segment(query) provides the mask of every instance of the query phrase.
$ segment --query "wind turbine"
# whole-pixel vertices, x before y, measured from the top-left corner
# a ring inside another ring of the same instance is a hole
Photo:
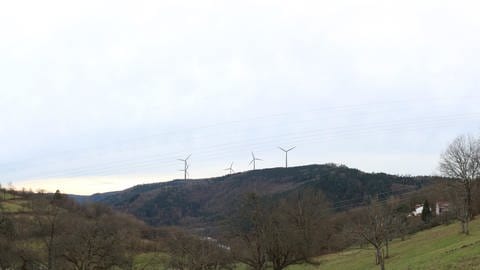
[[[253,152],[251,153],[252,155],[252,159],[249,164],[250,166],[253,162],[253,170],[257,169],[256,168],[256,161],[259,160],[257,161],[262,161],[262,159],[256,158]]]
[[[235,172],[233,169],[233,161],[230,166],[231,167],[229,167],[223,170],[229,171],[229,174],[231,174]]]
[[[291,148],[286,150],[283,148],[281,147],[277,147],[284,152],[285,152],[285,168],[288,168],[288,152],[294,149],[297,146],[295,146]]]
[[[188,171],[189,167],[188,160],[191,156],[191,153],[189,156],[184,159],[177,159],[180,161],[184,162],[184,169],[179,170],[179,171],[183,171],[184,173],[184,180],[187,180]]]

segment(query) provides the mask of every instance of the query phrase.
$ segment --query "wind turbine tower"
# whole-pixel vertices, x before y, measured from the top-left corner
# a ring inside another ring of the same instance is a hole
[[[180,161],[184,162],[184,169],[179,170],[179,171],[183,171],[184,173],[184,180],[187,180],[187,176],[189,175],[188,172],[189,167],[188,160],[191,156],[191,153],[189,156],[184,159],[177,159]]]
[[[283,151],[284,153],[285,151],[285,168],[288,168],[288,152],[294,149],[296,146],[293,147],[288,149],[287,150],[281,147],[278,148]]]
[[[233,161],[230,166],[231,167],[229,167],[223,170],[229,171],[229,174],[233,174],[235,171],[233,169]]]
[[[262,161],[262,159],[256,158],[253,152],[251,153],[252,155],[252,159],[249,164],[249,165],[253,164],[253,170],[257,169],[256,168],[256,161]]]

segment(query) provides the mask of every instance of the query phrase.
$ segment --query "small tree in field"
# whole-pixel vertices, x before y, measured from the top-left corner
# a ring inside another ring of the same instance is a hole
[[[475,138],[471,136],[459,136],[450,144],[441,156],[440,167],[440,171],[446,176],[455,179],[463,184],[464,191],[463,218],[461,218],[462,224],[462,232],[469,235],[469,222],[473,216],[472,205],[472,183],[480,178],[480,138]]]
[[[354,224],[350,233],[361,241],[369,243],[375,250],[375,259],[376,263],[380,268],[381,270],[385,270],[385,248],[388,242],[390,213],[384,203],[377,200],[372,200],[369,205],[354,215],[352,221]]]
[[[56,270],[56,261],[58,257],[58,247],[59,225],[60,219],[64,211],[55,203],[47,197],[42,195],[32,199],[31,205],[32,207],[32,217],[36,224],[36,229],[41,236],[40,238],[46,249],[46,257],[47,255],[45,266],[48,270]]]
[[[257,194],[252,193],[247,195],[242,202],[237,215],[232,218],[230,229],[233,237],[233,239],[230,244],[232,253],[235,260],[243,263],[253,270],[264,270],[267,266],[267,252],[266,237],[268,220],[267,216],[268,212],[264,204]]]
[[[290,194],[287,198],[274,205],[270,211],[266,235],[267,252],[268,258],[271,263],[274,270],[279,270],[284,269],[291,265],[307,262],[312,262],[312,258],[319,254],[321,245],[321,237],[325,232],[327,225],[325,219],[327,213],[326,209],[328,204],[326,198],[322,193],[307,189]]]

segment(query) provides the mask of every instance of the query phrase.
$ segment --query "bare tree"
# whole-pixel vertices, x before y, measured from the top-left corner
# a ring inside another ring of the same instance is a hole
[[[272,216],[269,221],[265,239],[266,249],[266,253],[270,262],[271,262],[273,270],[280,270],[285,268],[290,265],[300,263],[305,261],[305,257],[302,248],[301,237],[299,237],[301,233],[299,231],[295,231],[295,228],[290,226],[290,224],[283,223],[284,219],[280,216]]]
[[[280,201],[270,198],[259,198],[253,194],[247,197],[240,211],[242,215],[234,222],[235,240],[231,242],[232,251],[236,259],[248,265],[253,269],[261,270],[266,268],[268,261],[274,270],[281,270],[291,265],[307,262],[312,262],[311,258],[319,254],[322,246],[319,240],[325,225],[327,202],[323,194],[310,190],[296,191]]]
[[[289,227],[288,231],[291,237],[295,237],[297,245],[295,249],[301,252],[302,259],[307,261],[321,252],[323,238],[330,225],[326,221],[328,212],[327,211],[329,204],[324,194],[319,191],[309,189],[295,192],[280,202],[276,209],[280,216],[282,223]]]
[[[247,195],[245,199],[242,201],[236,216],[233,217],[231,221],[230,227],[232,238],[229,244],[233,255],[234,259],[247,265],[252,269],[257,270],[262,270],[266,269],[267,261],[267,248],[266,244],[267,222],[268,221],[267,216],[268,211],[261,201],[261,199],[254,193]]]
[[[12,182],[9,182],[8,184],[8,188],[9,192],[12,197],[12,199],[15,199],[15,195],[16,191],[15,192],[15,187]]]
[[[390,254],[389,249],[389,243],[396,237],[400,237],[403,241],[406,234],[408,223],[408,215],[410,212],[408,206],[405,210],[405,205],[401,205],[401,199],[392,195],[391,197],[381,204],[380,209],[383,214],[385,222],[385,235],[384,239],[385,243],[385,258],[389,258]],[[380,202],[376,202],[377,204]]]
[[[12,220],[6,215],[4,215],[0,210],[0,269],[14,269],[18,262],[20,258],[19,258],[15,249],[14,244],[16,234],[14,224]]]
[[[29,196],[31,210],[26,213],[3,213],[0,206],[0,269],[76,269],[80,270],[109,269],[133,269],[133,258],[143,247],[143,241],[140,242],[142,230],[147,228],[144,224],[125,214],[117,213],[107,207],[99,205],[78,205],[58,191],[54,194],[40,194]]]
[[[61,223],[61,231],[58,237],[57,243],[60,248],[58,252],[59,258],[59,263],[63,263],[64,268],[79,270],[108,269],[115,269],[119,267],[124,267],[130,264],[129,251],[129,242],[136,238],[136,226],[134,221],[131,221],[127,218],[114,213],[105,208],[89,205],[80,213],[67,213]]]
[[[32,209],[32,215],[37,225],[37,229],[42,241],[46,248],[47,258],[46,266],[48,270],[52,270],[56,269],[56,263],[58,247],[57,243],[59,232],[59,224],[61,216],[65,211],[55,202],[43,194],[33,199],[31,203]]]
[[[478,180],[480,176],[480,138],[475,138],[471,136],[459,136],[450,144],[441,156],[440,166],[440,170],[445,176],[453,178],[462,183],[464,188],[464,205],[463,203],[464,210],[462,211],[464,216],[462,220],[462,232],[469,235],[469,222],[473,216],[472,205],[472,198],[471,194],[472,190],[472,182]]]
[[[351,230],[351,233],[360,240],[369,243],[375,250],[376,265],[379,265],[381,270],[385,270],[385,248],[388,241],[390,219],[388,210],[384,203],[375,199],[366,207],[358,212],[352,217],[355,224]]]

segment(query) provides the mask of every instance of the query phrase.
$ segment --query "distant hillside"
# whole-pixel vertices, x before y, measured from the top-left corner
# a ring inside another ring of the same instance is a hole
[[[336,208],[342,206],[348,208],[359,204],[367,197],[377,195],[384,197],[397,193],[403,193],[417,189],[430,182],[431,177],[403,177],[379,173],[366,173],[359,170],[332,164],[315,165],[287,168],[275,168],[251,171],[214,178],[184,181],[180,180],[159,183],[139,185],[122,191],[97,194],[92,195],[88,200],[107,204],[118,210],[130,213],[152,225],[181,225],[200,226],[220,220],[231,213],[239,199],[249,192],[256,192],[264,196],[280,197],[290,192],[311,188],[322,191]]]

